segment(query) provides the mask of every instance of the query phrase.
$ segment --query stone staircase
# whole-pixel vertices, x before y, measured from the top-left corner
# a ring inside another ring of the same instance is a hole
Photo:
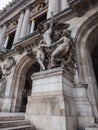
[[[25,120],[25,115],[23,114],[17,114],[19,113],[15,114],[17,113],[13,114],[15,113],[11,114],[7,114],[5,113],[3,114],[4,113],[0,114],[0,130],[36,130],[34,126],[35,125],[30,125],[30,122]]]

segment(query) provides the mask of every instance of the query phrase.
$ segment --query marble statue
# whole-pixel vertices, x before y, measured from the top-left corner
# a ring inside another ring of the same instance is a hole
[[[40,42],[39,43],[39,48],[38,46],[37,51],[36,58],[38,63],[40,64],[41,70],[49,69],[59,66],[63,65],[64,66],[66,65],[68,69],[71,67],[68,67],[68,63],[70,62],[70,64],[74,64],[73,59],[73,54],[72,49],[71,45],[72,47],[71,31],[69,30],[68,29],[70,25],[66,23],[54,23],[53,11],[51,14],[51,17],[50,24],[47,24],[41,27],[40,25],[38,28],[38,29],[40,32],[41,35],[42,33],[42,38]],[[42,29],[44,26],[44,30]]]
[[[1,65],[0,67],[0,97],[3,97],[5,95],[5,91],[7,82],[7,76],[11,73],[11,69],[16,63],[15,59],[13,57],[9,57],[7,60],[6,64],[4,64],[4,66],[3,71]]]
[[[37,49],[37,51],[36,58],[38,63],[40,64],[41,70],[45,70],[44,59],[45,61],[45,55],[43,50],[44,48],[41,44],[45,42],[42,40],[41,40]]]
[[[53,12],[51,12],[51,19],[50,23],[48,23],[45,25],[39,25],[38,28],[40,29],[37,29],[41,31],[40,32],[43,38],[44,42],[44,44],[45,42],[47,46],[50,47],[52,43],[52,37],[51,39],[53,25],[53,18],[54,20],[53,16]],[[42,30],[42,28],[43,28],[43,29]]]
[[[64,58],[64,55],[65,57],[68,52],[70,48],[70,40],[65,34],[61,34],[60,39],[56,42],[53,44],[51,45],[53,46],[57,44],[59,44],[56,48],[52,53],[51,58],[51,68],[55,67],[56,63],[55,62],[56,60],[54,59],[60,58]]]

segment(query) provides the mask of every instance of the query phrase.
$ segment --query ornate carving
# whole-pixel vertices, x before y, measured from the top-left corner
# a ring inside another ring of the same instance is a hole
[[[10,74],[11,73],[11,69],[14,65],[15,67],[16,62],[14,58],[13,57],[9,57],[7,60],[6,64],[4,64],[4,68],[3,68],[5,72],[4,71],[4,75],[6,75],[6,76]]]
[[[79,17],[83,16],[86,11],[91,7],[89,6],[92,6],[98,3],[98,1],[96,0],[79,0],[81,1],[73,0],[68,0],[68,2],[71,8],[76,12],[78,17]]]
[[[5,95],[5,91],[7,82],[7,76],[11,73],[11,69],[16,63],[15,59],[13,57],[9,57],[7,60],[6,64],[4,66],[3,71],[0,65],[0,97],[3,97]]]

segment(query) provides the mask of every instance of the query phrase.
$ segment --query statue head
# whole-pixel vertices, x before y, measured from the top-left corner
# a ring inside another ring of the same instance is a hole
[[[50,24],[48,23],[44,25],[46,31],[50,26]]]
[[[61,37],[61,33],[57,31],[55,32],[54,41],[55,41],[59,40]]]

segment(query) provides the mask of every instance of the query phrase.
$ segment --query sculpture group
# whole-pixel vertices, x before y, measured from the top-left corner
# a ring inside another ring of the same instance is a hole
[[[69,63],[67,62],[73,62],[72,64],[74,64],[74,59],[73,54],[74,49],[72,43],[73,45],[71,37],[71,31],[69,30],[68,29],[70,25],[69,24],[61,23],[57,23],[55,22],[54,24],[54,20],[53,13],[51,13],[51,19],[50,23],[48,23],[45,25],[40,24],[38,27],[38,31],[40,32],[40,35],[42,35],[42,39],[40,40],[39,45],[37,48],[37,52],[36,57],[37,61],[40,65],[40,67],[42,71],[48,69],[54,68],[60,66],[65,66]]]

